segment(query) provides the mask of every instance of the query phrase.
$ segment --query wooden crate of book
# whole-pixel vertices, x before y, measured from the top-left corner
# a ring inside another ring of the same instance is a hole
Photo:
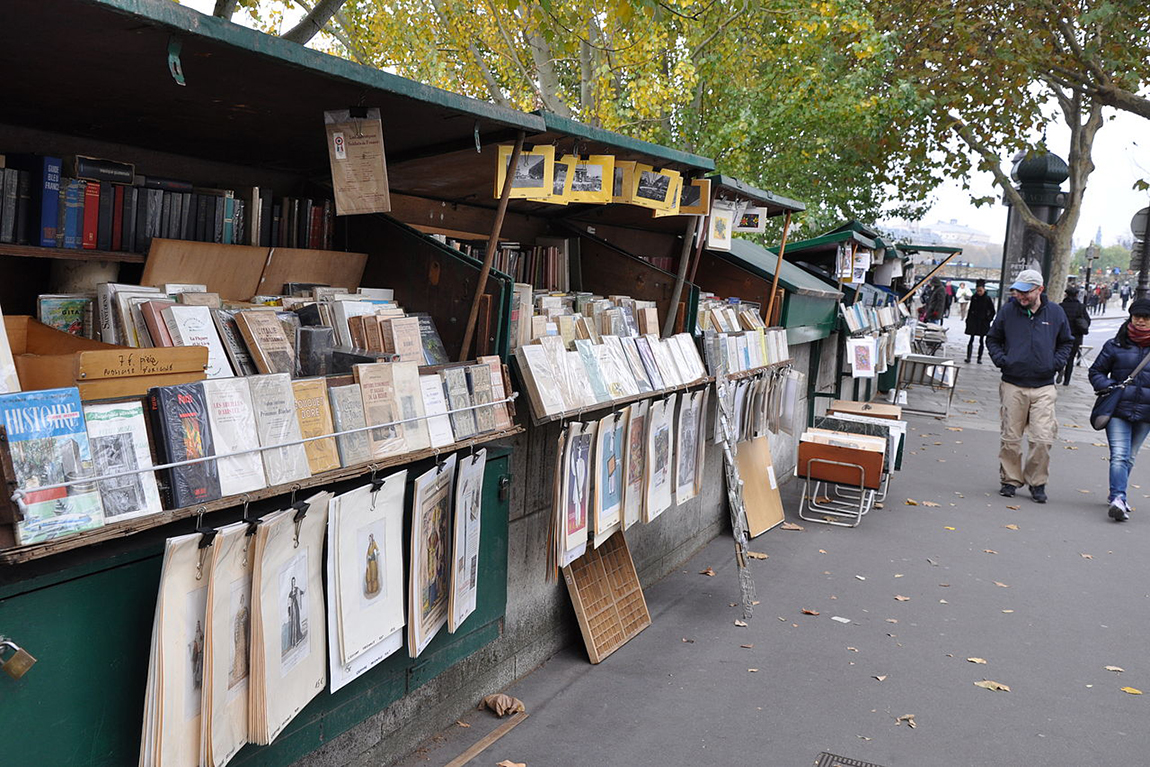
[[[876,489],[881,485],[884,464],[885,440],[849,433],[814,428],[807,430],[802,436],[798,447],[797,476],[838,484]]]
[[[83,400],[144,396],[151,387],[194,382],[204,379],[208,352],[202,347],[135,348],[123,347],[75,336],[47,326],[28,316],[16,315],[3,318],[22,390],[38,390],[77,386]]]

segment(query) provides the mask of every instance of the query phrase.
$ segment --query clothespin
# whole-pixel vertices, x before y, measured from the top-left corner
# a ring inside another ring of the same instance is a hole
[[[212,545],[217,532],[215,529],[204,527],[203,522],[203,516],[206,510],[202,505],[197,512],[196,532],[200,533],[201,538],[198,544],[198,548],[196,580],[202,580],[204,563],[209,549]]]
[[[293,547],[298,549],[299,543],[300,529],[303,521],[306,517],[307,511],[310,505],[307,501],[298,501],[291,504],[290,508],[296,510],[293,516],[294,530],[294,540]]]
[[[257,527],[262,520],[258,517],[253,517],[249,516],[250,497],[246,492],[244,495],[244,503],[241,517],[241,521],[247,523],[248,528],[244,536],[253,536]]]

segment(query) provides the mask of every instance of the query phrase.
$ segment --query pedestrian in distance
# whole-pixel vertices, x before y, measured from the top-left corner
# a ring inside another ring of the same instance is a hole
[[[945,291],[938,276],[931,279],[928,295],[924,299],[924,306],[921,319],[929,323],[942,324],[942,320],[945,309],[946,296]]]
[[[943,316],[949,317],[955,297],[955,290],[951,281],[947,280],[944,287],[945,293],[945,304]]]
[[[1109,481],[1108,514],[1114,521],[1127,521],[1132,510],[1127,501],[1127,484],[1137,454],[1150,430],[1150,366],[1145,366],[1124,389],[1120,399],[1106,426],[1110,457],[1109,462]],[[1140,298],[1130,304],[1130,316],[1121,326],[1114,337],[1106,342],[1089,370],[1090,382],[1097,393],[1123,383],[1150,351],[1150,299]]]
[[[1121,302],[1121,308],[1124,313],[1127,309],[1127,305],[1131,297],[1132,293],[1131,289],[1128,283],[1123,283],[1119,291],[1119,294]]]
[[[967,316],[969,302],[973,294],[967,282],[961,282],[955,295],[955,299],[959,307],[959,315],[960,319],[965,320]]]
[[[1032,499],[1039,504],[1047,501],[1046,485],[1049,477],[1050,448],[1057,437],[1055,372],[1065,367],[1073,345],[1073,338],[1065,314],[1059,305],[1043,297],[1044,280],[1040,271],[1022,270],[1010,288],[1011,295],[998,312],[987,335],[987,348],[992,361],[1001,371],[1002,379],[999,386],[1001,405],[1000,466],[1001,496],[1012,497],[1023,484],[1028,485]],[[1022,441],[1025,436],[1029,444],[1024,466]]]
[[[1078,299],[1078,290],[1074,287],[1068,287],[1063,301],[1060,305],[1066,315],[1074,342],[1070,356],[1065,368],[1056,374],[1056,383],[1060,382],[1064,385],[1069,385],[1072,372],[1077,361],[1081,347],[1083,339],[1089,331],[1091,319],[1086,309]]]
[[[981,365],[985,346],[985,339],[996,312],[993,300],[986,291],[984,279],[978,279],[967,310],[965,331],[969,337],[965,362],[970,363],[976,337],[978,341],[977,363]]]

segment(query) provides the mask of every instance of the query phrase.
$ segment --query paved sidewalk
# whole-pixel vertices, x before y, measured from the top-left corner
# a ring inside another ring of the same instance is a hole
[[[751,561],[760,601],[749,627],[737,627],[737,580],[729,537],[718,537],[677,572],[645,591],[654,624],[603,663],[592,667],[581,645],[567,650],[506,691],[524,701],[530,717],[469,764],[494,765],[505,759],[531,767],[581,765],[676,767],[743,763],[783,767],[811,765],[822,750],[885,767],[1142,764],[1150,741],[1150,661],[1146,649],[1150,628],[1150,505],[1121,526],[1105,518],[1107,453],[1102,435],[1084,426],[1092,400],[1083,372],[1070,387],[1060,387],[1060,441],[1053,451],[1049,504],[1035,505],[1024,491],[1011,501],[997,496],[997,375],[992,365],[962,365],[950,420],[912,416],[905,467],[893,480],[885,508],[875,510],[854,530],[801,522],[804,531],[772,530],[752,542],[769,559]],[[501,723],[488,713],[474,712],[401,764],[444,765]],[[1132,476],[1131,502],[1150,497],[1143,465]],[[798,481],[783,487],[789,520],[796,521]],[[961,360],[966,343],[956,326],[948,352]],[[1009,686],[1009,693],[974,686],[983,679]],[[1124,686],[1147,691],[1144,697],[1121,691]],[[912,713],[916,728],[896,720]]]

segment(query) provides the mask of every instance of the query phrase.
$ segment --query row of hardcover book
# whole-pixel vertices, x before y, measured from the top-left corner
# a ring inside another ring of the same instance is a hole
[[[64,159],[48,155],[0,155],[0,243],[62,248],[147,253],[153,238],[263,246],[330,249],[333,241],[334,209],[332,201],[295,197],[274,197],[272,190],[245,186],[234,189],[197,187],[188,181],[136,174],[132,164],[80,156]]]
[[[605,297],[588,292],[580,291],[567,293],[535,289],[531,284],[515,283],[510,328],[510,345],[512,349],[548,335],[560,335],[570,351],[575,338],[587,338],[598,342],[601,335],[611,335],[633,337],[661,333],[656,302],[634,299],[625,295],[612,295]]]
[[[310,378],[294,380],[284,373],[207,380],[152,389],[145,400],[81,403],[75,387],[0,395],[0,421],[6,428],[25,517],[17,526],[17,544],[36,543],[121,520],[294,482],[320,473],[431,448],[443,448],[475,436],[504,430],[511,426],[503,367],[496,356],[422,375],[416,362],[356,364],[352,375],[341,379]],[[197,461],[151,473],[151,466]]]

